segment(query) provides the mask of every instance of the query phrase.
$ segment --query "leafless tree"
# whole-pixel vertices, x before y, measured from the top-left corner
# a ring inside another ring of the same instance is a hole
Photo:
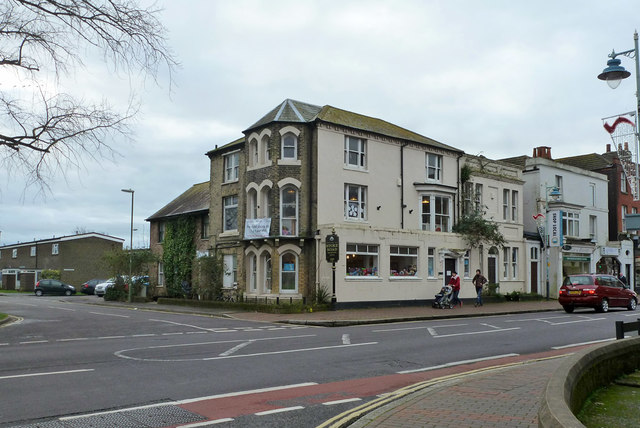
[[[108,139],[116,136],[131,137],[130,121],[138,110],[132,100],[128,107],[119,113],[105,101],[95,102],[79,99],[59,89],[60,78],[68,78],[79,68],[84,67],[83,54],[96,50],[102,54],[106,63],[115,71],[135,75],[151,76],[155,81],[161,70],[166,70],[170,83],[172,72],[178,64],[167,44],[165,28],[158,19],[159,9],[141,7],[138,0],[0,0],[0,71],[12,76],[22,83],[17,85],[7,84],[7,79],[0,79],[0,165],[6,170],[26,176],[27,185],[36,184],[45,190],[50,174],[73,167],[79,167],[84,158],[100,158],[114,153]]]

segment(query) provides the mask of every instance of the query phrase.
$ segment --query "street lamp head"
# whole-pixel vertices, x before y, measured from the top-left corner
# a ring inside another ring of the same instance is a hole
[[[131,193],[133,194],[134,192],[134,190],[130,189],[121,189],[122,192]]]
[[[602,73],[598,75],[598,79],[606,81],[609,86],[613,89],[617,88],[622,80],[630,76],[631,73],[621,66],[621,62],[618,58],[613,58],[607,61],[607,66]]]
[[[552,199],[552,200],[556,201],[563,195],[558,187],[553,187],[549,193],[549,195]]]

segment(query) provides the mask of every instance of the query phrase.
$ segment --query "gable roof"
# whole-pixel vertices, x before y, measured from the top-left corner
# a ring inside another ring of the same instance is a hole
[[[428,145],[456,152],[463,153],[463,151],[439,142],[383,120],[344,110],[327,105],[322,107],[289,99],[286,99],[280,104],[247,129],[245,133],[255,128],[274,122],[299,123],[310,123],[318,121],[339,125],[390,137]]]
[[[592,154],[587,154],[570,157],[556,159],[557,162],[563,163],[572,166],[588,170],[593,171],[604,169],[612,166],[612,162],[602,155],[594,153],[590,153]]]
[[[163,218],[171,217],[180,215],[193,214],[203,212],[208,212],[210,205],[210,200],[209,181],[196,184],[173,200],[147,219],[145,221],[157,220]]]

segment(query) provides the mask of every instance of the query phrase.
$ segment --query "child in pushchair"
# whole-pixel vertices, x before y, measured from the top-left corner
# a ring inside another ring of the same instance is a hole
[[[450,309],[454,307],[451,302],[453,295],[453,290],[451,285],[445,285],[438,294],[435,295],[435,299],[432,305],[435,308],[439,308],[443,309],[448,308]]]

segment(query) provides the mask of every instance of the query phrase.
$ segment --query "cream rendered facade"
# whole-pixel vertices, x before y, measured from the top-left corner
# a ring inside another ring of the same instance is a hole
[[[331,293],[334,287],[332,265],[325,260],[325,240],[334,230],[339,239],[339,259],[335,265],[335,293],[338,307],[395,302],[423,304],[432,299],[456,269],[462,279],[461,298],[473,298],[476,292],[470,281],[476,269],[487,265],[490,259],[498,267],[506,256],[507,278],[499,279],[501,291],[524,290],[525,274],[521,197],[517,199],[516,219],[503,221],[497,215],[501,209],[501,194],[506,187],[522,196],[522,184],[517,169],[512,168],[508,174],[493,174],[479,170],[472,177],[483,189],[482,199],[491,205],[489,212],[509,241],[509,255],[486,248],[469,249],[462,236],[451,231],[461,212],[460,169],[467,160],[462,151],[381,120],[327,106],[318,106],[286,100],[244,132],[244,137],[207,153],[211,160],[210,245],[224,257],[232,280],[249,300],[268,302],[277,299],[303,299],[311,297],[321,288]],[[511,248],[515,248],[517,259],[513,266]]]

